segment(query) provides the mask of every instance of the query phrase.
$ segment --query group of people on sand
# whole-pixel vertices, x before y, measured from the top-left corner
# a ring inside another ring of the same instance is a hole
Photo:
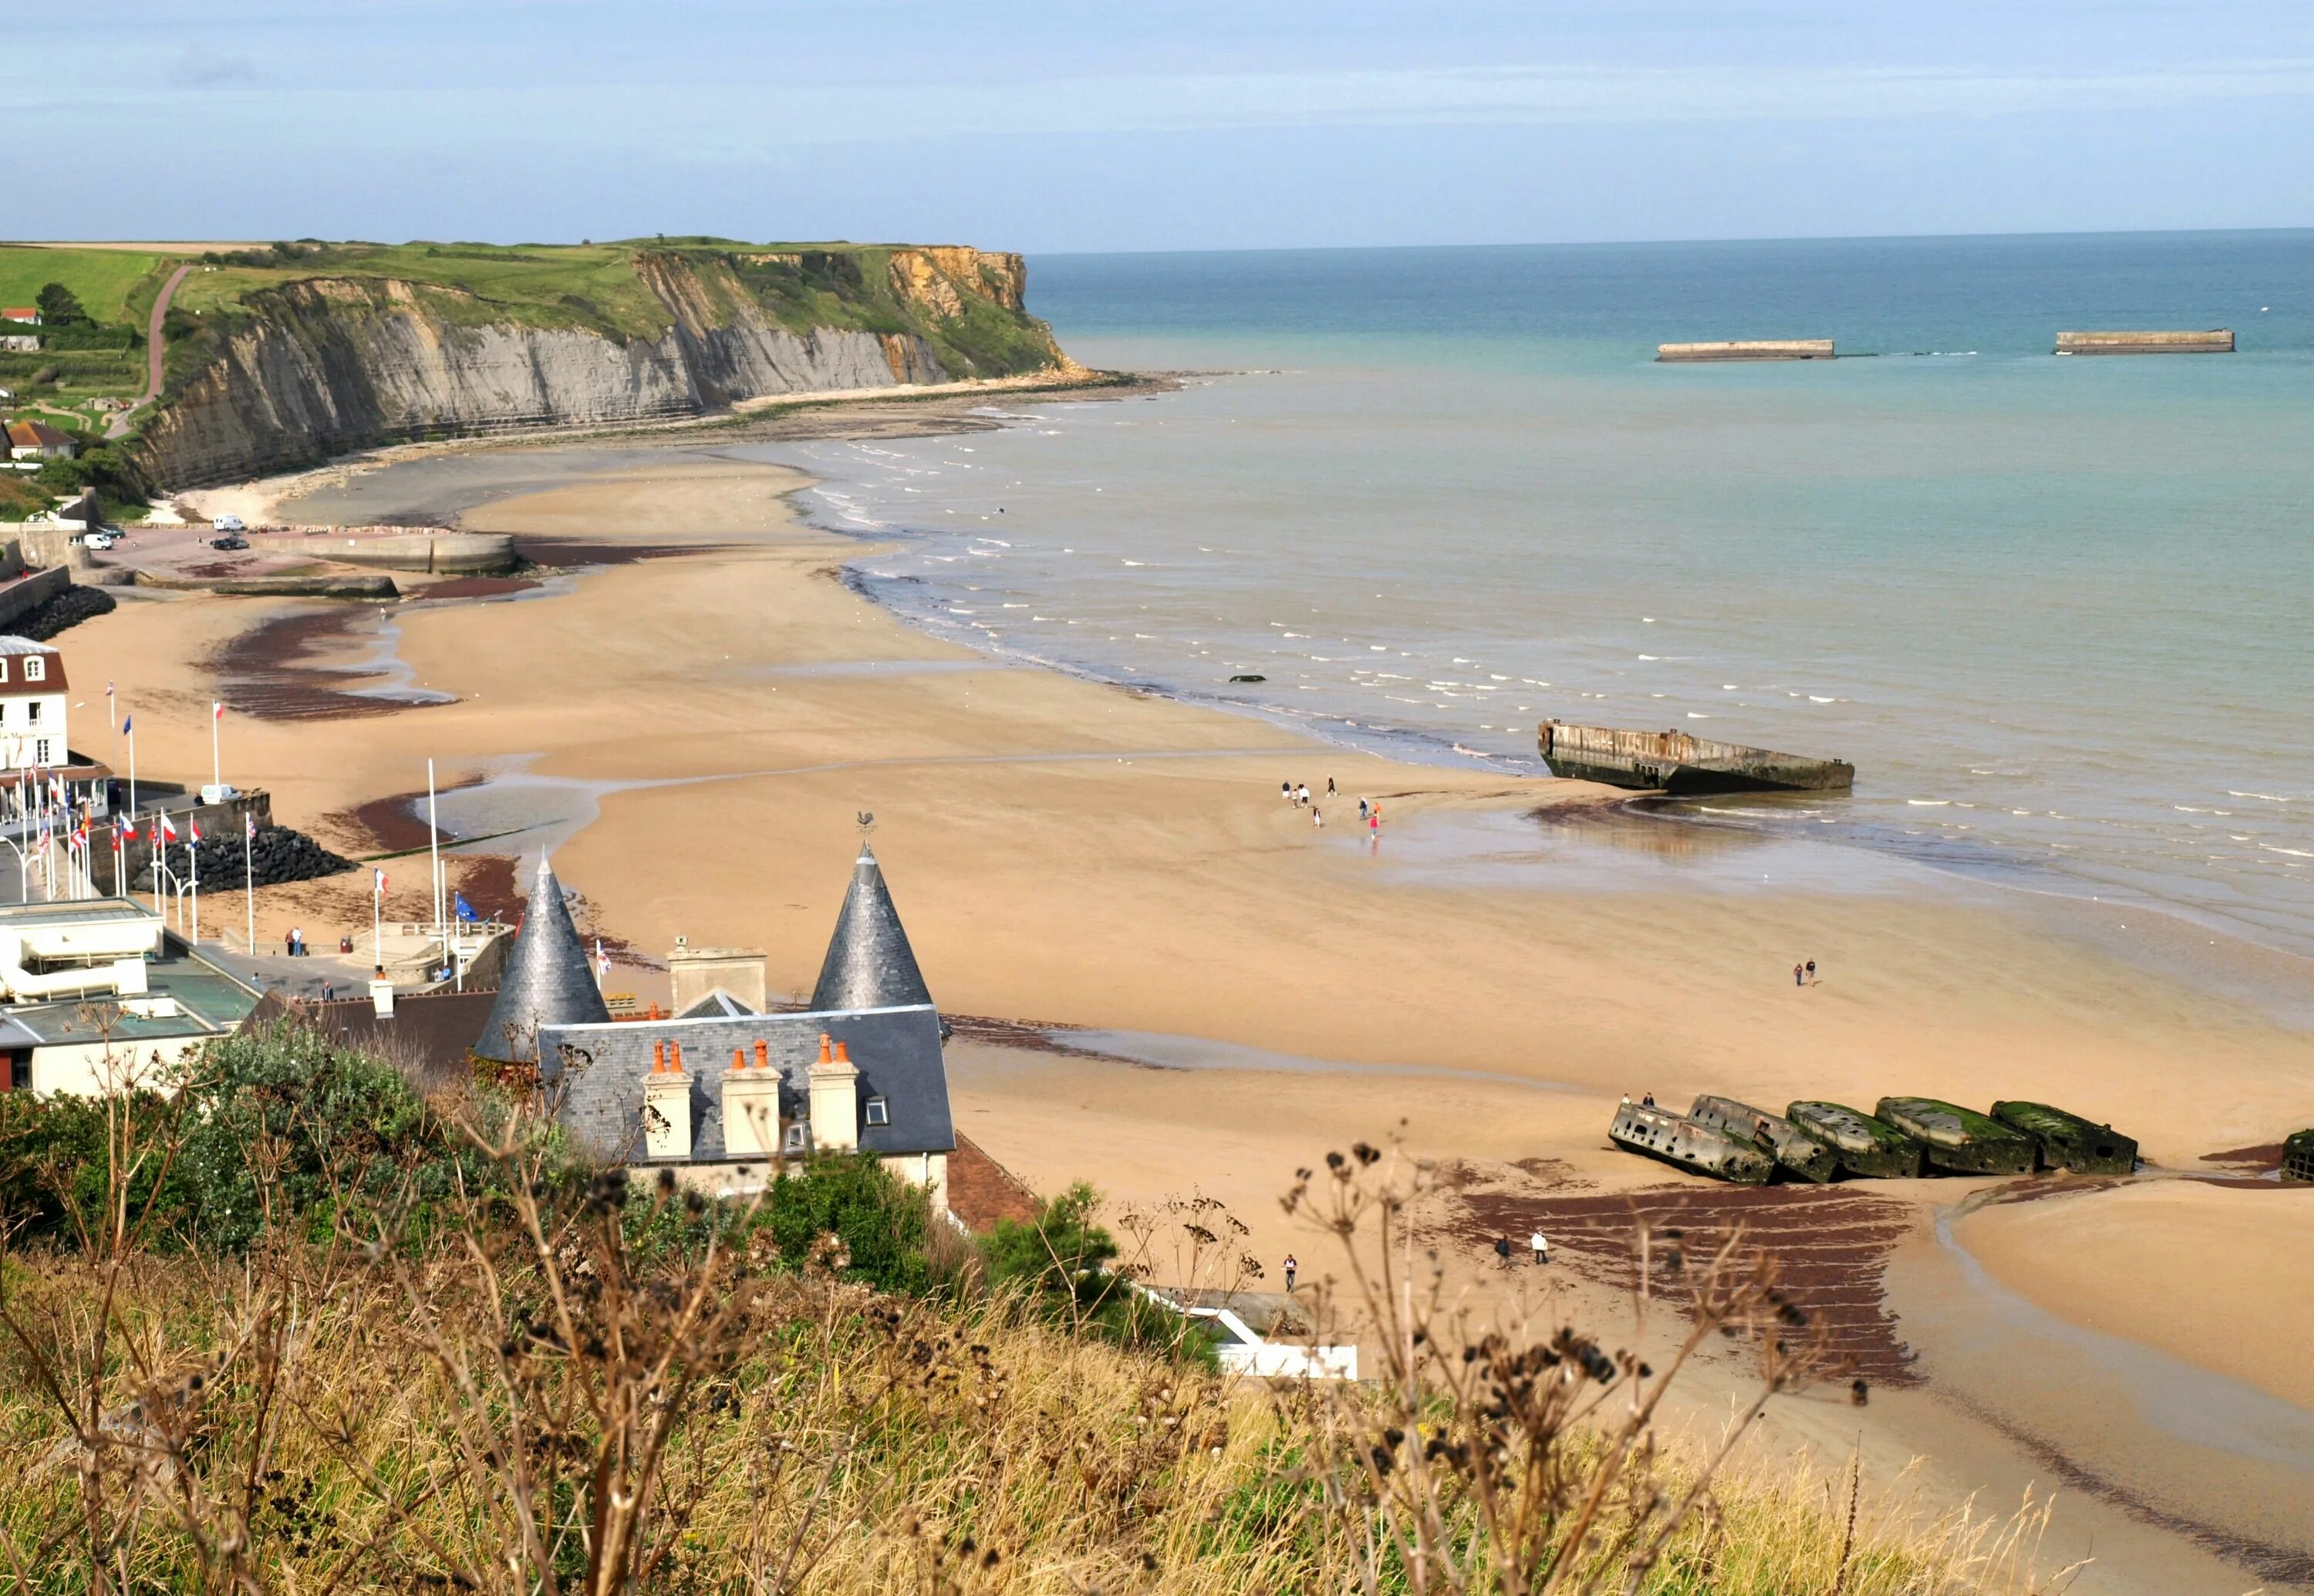
[[[1281,784],[1281,795],[1287,805],[1310,809],[1313,829],[1324,829],[1323,813],[1314,801],[1312,790],[1307,784],[1284,780]],[[1381,807],[1361,796],[1358,804],[1361,825],[1378,838],[1380,826]],[[1329,776],[1325,782],[1324,796],[1329,801],[1338,795],[1335,781]]]
[[[1796,986],[1803,987],[1817,983],[1817,963],[1812,958],[1792,967]]]

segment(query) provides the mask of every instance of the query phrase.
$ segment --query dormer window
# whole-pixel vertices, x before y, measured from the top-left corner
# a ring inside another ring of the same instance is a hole
[[[800,1152],[807,1150],[807,1133],[805,1125],[800,1123],[793,1123],[787,1127],[784,1139],[784,1151],[790,1152]]]
[[[888,1103],[886,1098],[880,1096],[868,1098],[864,1106],[864,1124],[869,1126],[888,1126],[889,1123]]]
[[[23,678],[29,682],[37,682],[45,680],[45,658],[38,655],[26,656],[23,662]]]

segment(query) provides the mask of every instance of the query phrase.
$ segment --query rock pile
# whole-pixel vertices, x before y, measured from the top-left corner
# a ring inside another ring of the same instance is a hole
[[[198,878],[222,890],[243,884],[245,879],[266,886],[317,878],[353,869],[355,863],[325,849],[309,836],[286,826],[261,826],[248,844],[245,871],[243,837],[239,833],[203,838],[198,849]],[[165,847],[166,868],[179,883],[191,878],[194,848],[182,842]],[[140,876],[140,885],[149,890],[155,877],[150,864]]]
[[[114,611],[118,601],[102,588],[75,585],[66,587],[60,594],[28,613],[11,629],[16,634],[36,641],[45,641],[78,622]]]

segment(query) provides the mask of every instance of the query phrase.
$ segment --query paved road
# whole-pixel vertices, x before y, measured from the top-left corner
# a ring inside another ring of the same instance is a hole
[[[104,435],[110,440],[124,436],[135,413],[158,398],[162,387],[164,349],[163,330],[163,322],[176,289],[194,267],[192,263],[179,266],[167,279],[155,299],[148,321],[148,381],[146,392],[127,409],[114,414]]]

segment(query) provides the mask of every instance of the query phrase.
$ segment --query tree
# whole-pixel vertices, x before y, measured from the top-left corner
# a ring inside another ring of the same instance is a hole
[[[42,287],[35,298],[44,324],[61,326],[78,325],[93,322],[75,295],[66,286],[52,282]]]

